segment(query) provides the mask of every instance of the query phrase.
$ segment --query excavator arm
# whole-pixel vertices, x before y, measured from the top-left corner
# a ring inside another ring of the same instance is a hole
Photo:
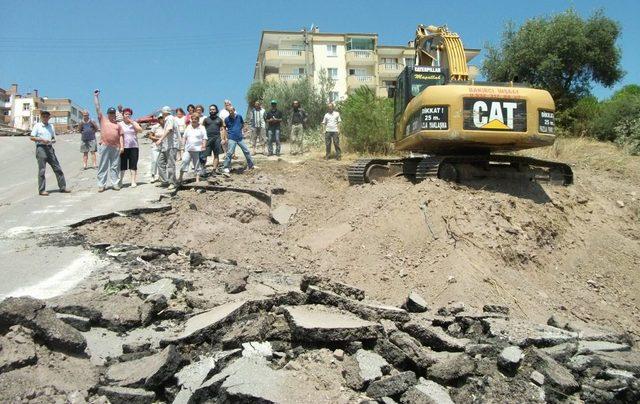
[[[426,27],[422,24],[417,27],[415,41],[417,64],[423,66],[437,66],[448,70],[448,81],[467,81],[469,78],[469,74],[464,47],[458,33],[450,32],[446,26],[437,27],[433,26]]]

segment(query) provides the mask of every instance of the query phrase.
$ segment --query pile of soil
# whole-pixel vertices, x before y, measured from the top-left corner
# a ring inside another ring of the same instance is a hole
[[[486,180],[455,184],[433,179],[415,185],[403,178],[393,178],[376,185],[348,186],[345,173],[348,162],[293,161],[262,161],[259,171],[212,180],[219,185],[261,190],[272,194],[271,207],[250,195],[231,192],[180,191],[171,201],[172,211],[116,218],[83,226],[75,230],[90,242],[115,244],[123,242],[140,245],[171,245],[237,261],[240,266],[294,274],[317,274],[358,286],[374,299],[396,305],[401,304],[410,290],[418,290],[434,307],[461,300],[471,307],[481,308],[488,300],[510,307],[513,316],[541,322],[557,311],[574,318],[629,331],[637,341],[640,334],[640,275],[637,270],[640,265],[639,181],[636,177],[579,167],[575,169],[576,184],[568,187]],[[287,225],[274,223],[270,215],[271,209],[283,205],[293,206],[298,210]]]

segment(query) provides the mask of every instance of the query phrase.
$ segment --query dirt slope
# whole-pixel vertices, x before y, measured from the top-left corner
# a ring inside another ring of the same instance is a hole
[[[77,231],[95,242],[178,245],[214,255],[237,260],[240,264],[293,273],[319,273],[362,287],[373,299],[400,305],[410,289],[417,289],[432,305],[439,306],[453,300],[463,301],[469,306],[479,306],[491,302],[509,305],[514,315],[544,322],[549,314],[560,311],[567,315],[631,331],[637,340],[640,335],[640,233],[639,213],[640,167],[636,160],[622,170],[600,170],[576,164],[576,184],[568,188],[527,183],[509,184],[482,181],[455,185],[435,179],[414,185],[401,178],[392,179],[378,185],[348,186],[345,177],[347,163],[305,160],[301,161],[262,161],[258,172],[216,180],[222,185],[232,185],[268,191],[280,187],[287,189],[283,195],[273,195],[273,208],[286,203],[299,209],[288,226],[271,223],[269,206],[246,194],[182,191],[173,201],[174,208],[171,212],[148,214],[135,219],[119,218],[82,227]]]

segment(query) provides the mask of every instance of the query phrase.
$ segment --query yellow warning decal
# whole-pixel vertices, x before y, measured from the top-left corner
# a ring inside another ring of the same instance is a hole
[[[506,129],[508,130],[512,128],[510,128],[498,119],[494,119],[481,127],[483,129]]]

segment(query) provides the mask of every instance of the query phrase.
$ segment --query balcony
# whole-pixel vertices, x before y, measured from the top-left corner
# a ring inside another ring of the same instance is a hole
[[[306,59],[305,55],[308,55],[310,64],[312,61],[312,56],[311,52],[295,49],[274,49],[265,51],[264,62],[265,66],[279,67],[283,64],[305,65]]]
[[[279,74],[279,77],[281,81],[295,81],[305,77],[305,75],[301,74]]]
[[[399,63],[381,63],[378,65],[379,69],[379,76],[386,79],[391,78],[396,79],[402,71],[406,65]]]
[[[354,90],[360,87],[364,86],[368,86],[372,88],[375,88],[374,76],[366,75],[350,75],[347,79],[347,85],[350,90]]]
[[[347,50],[346,53],[346,63],[349,65],[359,66],[366,65],[370,65],[374,64],[378,61],[374,52],[369,50]]]

